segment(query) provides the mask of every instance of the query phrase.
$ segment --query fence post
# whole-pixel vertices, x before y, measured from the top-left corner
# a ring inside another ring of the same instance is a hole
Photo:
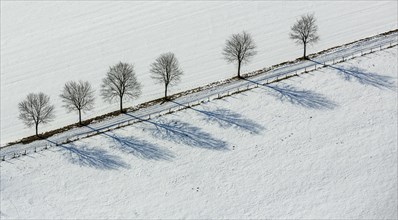
[[[372,47],[371,49],[371,54],[372,52]]]
[[[5,155],[3,155],[2,160],[3,161],[5,161]]]

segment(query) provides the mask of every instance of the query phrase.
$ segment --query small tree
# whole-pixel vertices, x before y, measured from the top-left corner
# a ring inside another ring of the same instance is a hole
[[[164,98],[166,101],[167,99],[167,95],[168,87],[171,86],[176,85],[180,80],[181,75],[183,75],[183,71],[180,69],[179,64],[177,59],[173,53],[169,52],[170,53],[165,53],[160,55],[156,60],[155,62],[151,64],[150,72],[152,73],[151,78],[152,78],[157,82],[165,85]]]
[[[24,122],[27,127],[35,126],[36,136],[38,136],[38,124],[45,124],[53,120],[55,117],[53,113],[54,109],[54,106],[50,104],[50,100],[49,96],[41,92],[37,94],[33,93],[28,94],[25,100],[24,100],[18,104],[19,110],[19,118]]]
[[[302,44],[304,48],[304,53],[303,58],[306,58],[306,50],[307,44],[311,44],[316,43],[319,39],[319,37],[317,33],[318,29],[317,25],[315,24],[316,20],[314,14],[308,14],[306,15],[302,15],[291,28],[290,39],[294,40],[298,44]]]
[[[256,46],[250,34],[244,31],[240,34],[233,34],[226,42],[226,44],[223,50],[223,54],[225,59],[230,63],[235,62],[237,62],[238,68],[238,77],[241,78],[240,71],[242,63],[246,63],[250,61],[250,58],[254,56],[257,52],[255,51],[256,47]]]
[[[93,107],[95,98],[94,97],[94,92],[89,82],[87,81],[83,82],[83,81],[76,82],[72,81],[68,81],[65,85],[61,95],[59,96],[61,97],[64,104],[63,106],[70,112],[70,111],[77,110],[79,115],[79,124],[82,124],[81,117],[81,111],[88,111],[92,109]]]
[[[138,98],[141,94],[141,84],[137,81],[133,65],[126,63],[119,62],[119,63],[110,68],[106,76],[103,80],[101,87],[101,94],[104,100],[110,102],[114,101],[115,98],[119,98],[120,108],[120,112],[123,112],[123,98],[132,99]]]

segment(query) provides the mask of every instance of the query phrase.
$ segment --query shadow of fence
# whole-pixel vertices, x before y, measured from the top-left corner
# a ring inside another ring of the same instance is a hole
[[[213,111],[200,110],[196,108],[187,106],[182,104],[175,101],[171,101],[174,103],[180,106],[182,106],[193,110],[205,116],[203,119],[207,122],[212,122],[218,124],[221,128],[234,127],[238,129],[258,134],[264,129],[264,127],[257,123],[249,119],[243,118],[244,117],[240,114],[227,109],[217,109]]]
[[[396,87],[393,77],[381,75],[375,73],[367,72],[364,70],[357,67],[350,67],[346,69],[342,67],[334,65],[330,65],[330,64],[325,65],[317,61],[313,60],[310,60],[313,62],[317,64],[323,65],[332,69],[337,70],[338,73],[342,75],[345,80],[349,81],[354,79],[355,80],[362,84],[367,85],[373,86],[382,89],[387,89],[395,91]]]
[[[216,150],[227,150],[227,143],[219,139],[213,137],[211,134],[204,131],[197,127],[191,125],[187,123],[176,120],[169,121],[161,120],[154,121],[147,119],[142,119],[128,113],[124,113],[131,117],[153,125],[149,129],[151,133],[154,137],[159,138],[163,140],[168,140],[175,143],[179,143],[194,147]]]

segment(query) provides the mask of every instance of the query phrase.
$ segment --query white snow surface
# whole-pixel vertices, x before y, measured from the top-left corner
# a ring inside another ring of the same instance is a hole
[[[221,54],[225,41],[231,34],[246,30],[252,34],[258,47],[258,55],[247,65],[243,66],[243,73],[259,69],[301,56],[302,48],[294,44],[288,37],[290,27],[300,15],[307,13],[316,13],[321,41],[309,49],[310,53],[321,50],[397,28],[397,1],[269,1],[221,1],[189,2],[175,1],[165,2],[89,1],[79,2],[57,1],[1,1],[1,145],[33,134],[33,130],[25,127],[18,119],[17,104],[30,92],[43,92],[49,94],[56,107],[56,120],[48,125],[40,126],[42,132],[61,127],[76,122],[77,114],[67,112],[63,109],[59,94],[65,82],[72,80],[89,80],[96,90],[97,97],[95,109],[84,114],[84,118],[94,117],[117,109],[117,104],[104,103],[99,97],[99,89],[101,81],[109,67],[120,61],[134,63],[138,78],[143,84],[143,95],[138,99],[124,103],[126,107],[157,98],[162,97],[162,86],[154,84],[150,77],[149,66],[159,54],[170,51],[176,54],[185,73],[180,84],[171,89],[171,93],[178,92],[234,76],[236,71],[235,66],[224,61]]]
[[[169,102],[157,104],[135,110],[99,121],[90,123],[88,126],[78,127],[56,134],[44,140],[39,140],[26,144],[15,144],[11,146],[0,149],[0,156],[3,160],[11,158],[17,155],[35,152],[49,145],[55,145],[68,142],[71,140],[77,140],[99,132],[111,130],[117,127],[122,126],[151,118],[158,117],[165,114],[200,102],[209,101],[222,96],[251,88],[257,87],[262,84],[275,81],[279,78],[284,78],[288,75],[300,74],[323,66],[332,64],[356,57],[379,50],[383,50],[397,44],[397,32],[383,36],[377,36],[370,39],[363,40],[347,45],[338,47],[308,60],[296,62],[292,64],[283,65],[261,73],[251,77],[246,77],[245,80],[236,80],[207,88],[197,92],[192,93],[176,98]],[[376,80],[371,76],[360,79],[376,86],[383,86],[387,88],[394,88],[392,83],[383,79],[374,81]]]
[[[398,218],[397,171],[397,70],[397,46],[279,82],[221,99],[212,101],[186,110],[109,132],[104,134],[1,163],[1,219],[60,219],[73,218],[84,219],[127,218],[179,218],[212,219],[216,218],[251,219],[261,218],[352,219],[394,219]]]

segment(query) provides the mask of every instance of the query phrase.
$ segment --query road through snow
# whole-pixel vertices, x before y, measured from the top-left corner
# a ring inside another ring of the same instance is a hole
[[[36,141],[26,145],[18,144],[7,147],[0,150],[0,156],[12,157],[14,153],[31,152],[36,148],[42,148],[45,146],[52,145],[92,134],[99,131],[103,131],[131,122],[146,120],[151,116],[156,116],[163,113],[167,113],[171,109],[175,109],[179,108],[211,98],[215,98],[219,94],[225,94],[228,92],[236,91],[239,87],[243,89],[258,83],[263,83],[274,80],[278,77],[283,77],[289,74],[293,74],[297,72],[301,72],[306,69],[309,70],[314,69],[314,65],[318,63],[329,63],[335,60],[340,60],[344,57],[349,57],[353,55],[359,55],[363,52],[368,52],[371,50],[377,50],[397,44],[398,37],[398,33],[395,32],[386,36],[380,36],[367,40],[358,42],[337,48],[324,54],[318,56],[309,61],[302,61],[289,65],[282,66],[256,76],[247,78],[247,80],[240,80],[234,81],[180,97],[172,101],[161,104],[157,104],[131,112],[110,118],[97,123],[93,123],[86,127],[75,128],[53,136],[45,140]]]
[[[56,118],[53,122],[39,126],[40,132],[46,132],[77,122],[77,113],[70,113],[65,110],[59,95],[65,83],[70,80],[80,80],[89,81],[95,90],[96,98],[94,108],[82,114],[83,119],[91,118],[118,110],[118,105],[103,101],[99,94],[100,85],[109,67],[121,61],[133,64],[136,72],[137,78],[142,84],[142,95],[138,98],[124,102],[126,107],[142,103],[162,97],[163,85],[155,84],[150,77],[149,68],[158,55],[169,51],[175,53],[184,72],[181,82],[170,88],[170,94],[177,93],[233,77],[236,71],[235,65],[225,62],[222,55],[222,50],[228,37],[244,30],[251,34],[257,46],[257,55],[248,63],[242,67],[242,72],[253,71],[289,60],[293,60],[302,55],[302,47],[288,38],[290,27],[300,15],[307,13],[315,13],[319,29],[320,41],[308,48],[308,53],[316,52],[398,28],[397,23],[397,1],[28,1],[1,1],[1,110],[1,145],[32,135],[33,131],[25,126],[18,118],[18,104],[31,92],[42,92],[49,95],[51,101],[55,106]]]

